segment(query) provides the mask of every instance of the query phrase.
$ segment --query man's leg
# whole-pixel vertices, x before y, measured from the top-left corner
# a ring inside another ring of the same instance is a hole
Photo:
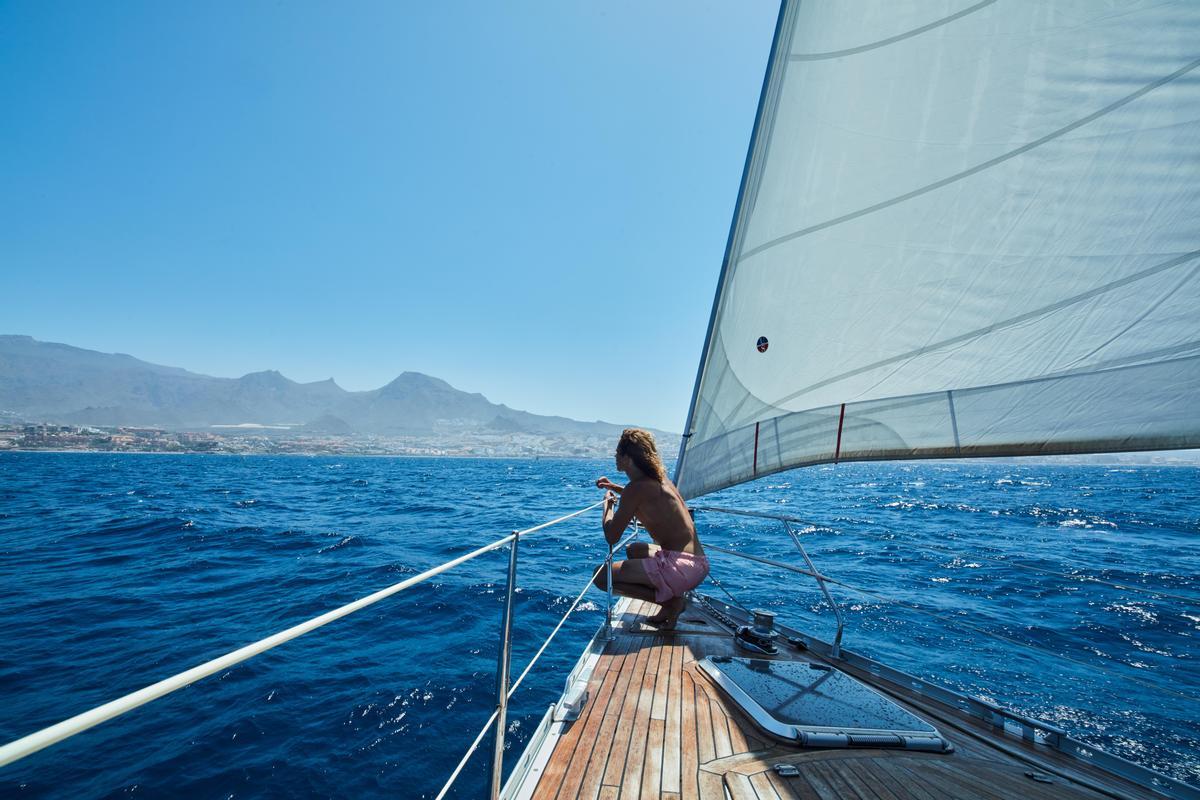
[[[646,573],[640,559],[631,559],[626,561],[614,562],[612,566],[613,586],[613,592],[620,595],[655,603],[657,588]],[[601,569],[592,583],[601,590],[607,590],[605,579],[605,570]]]
[[[658,545],[644,542],[634,542],[626,546],[626,558],[633,559],[648,558],[653,557],[656,552],[661,549]]]
[[[646,573],[642,559],[631,559],[613,564],[613,591],[617,594],[661,605],[661,612],[645,619],[647,623],[658,625],[666,629],[672,628],[684,607],[684,599],[680,596],[661,603],[657,599],[657,586]],[[593,582],[599,589],[606,590],[603,569]]]
[[[685,607],[685,599],[681,596],[672,598],[660,604],[662,609],[659,613],[647,618],[646,622],[650,624],[656,625],[664,629],[669,629],[674,628],[678,618]]]

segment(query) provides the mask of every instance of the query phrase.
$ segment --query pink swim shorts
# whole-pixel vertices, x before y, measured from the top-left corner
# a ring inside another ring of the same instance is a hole
[[[645,572],[656,588],[656,601],[660,604],[696,587],[702,582],[709,572],[709,563],[705,556],[682,552],[659,549],[653,556],[642,560]]]

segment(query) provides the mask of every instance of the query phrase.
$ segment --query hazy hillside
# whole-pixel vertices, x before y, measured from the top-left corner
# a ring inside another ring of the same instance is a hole
[[[562,417],[540,416],[491,403],[482,394],[460,391],[438,378],[407,371],[379,390],[349,393],[331,380],[300,384],[274,371],[252,373],[237,379],[218,378],[145,362],[128,355],[102,353],[62,344],[41,342],[26,336],[0,335],[0,411],[31,420],[91,425],[146,425],[181,430],[201,430],[216,425],[258,424],[292,426],[329,434],[429,434],[440,428],[553,434],[616,435],[622,426],[600,422],[580,422]]]

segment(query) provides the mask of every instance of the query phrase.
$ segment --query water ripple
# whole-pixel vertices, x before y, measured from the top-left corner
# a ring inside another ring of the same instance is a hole
[[[0,738],[13,738],[395,583],[508,533],[594,502],[594,477],[611,469],[609,462],[38,454],[0,454]],[[850,464],[804,470],[705,498],[706,504],[793,512],[818,524],[801,535],[819,569],[875,595],[834,587],[847,618],[847,647],[1047,720],[1115,753],[1200,785],[1200,736],[1177,698],[1149,687],[1200,695],[1196,643],[1200,638],[1199,470],[928,462],[921,464]],[[0,779],[0,795],[18,797],[393,796],[432,797],[492,709],[507,551],[501,549],[12,767]],[[606,552],[592,516],[522,539],[512,666],[518,674],[565,612]],[[824,598],[812,583],[765,565],[714,558],[714,573],[740,601],[777,610],[783,619],[828,637],[834,630]],[[509,767],[603,615],[601,594],[583,601],[511,704]],[[697,521],[704,541],[775,558],[796,559],[791,541],[776,523],[702,513]],[[459,781],[458,797],[479,796],[486,785],[487,758],[476,758]],[[998,634],[1039,649],[1016,649],[984,634]]]

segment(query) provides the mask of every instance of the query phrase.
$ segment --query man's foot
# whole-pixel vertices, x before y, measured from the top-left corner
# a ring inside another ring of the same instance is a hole
[[[662,610],[658,613],[647,618],[645,622],[665,630],[674,628],[680,615],[685,607],[685,602],[683,597],[677,597],[669,600],[662,604]]]

